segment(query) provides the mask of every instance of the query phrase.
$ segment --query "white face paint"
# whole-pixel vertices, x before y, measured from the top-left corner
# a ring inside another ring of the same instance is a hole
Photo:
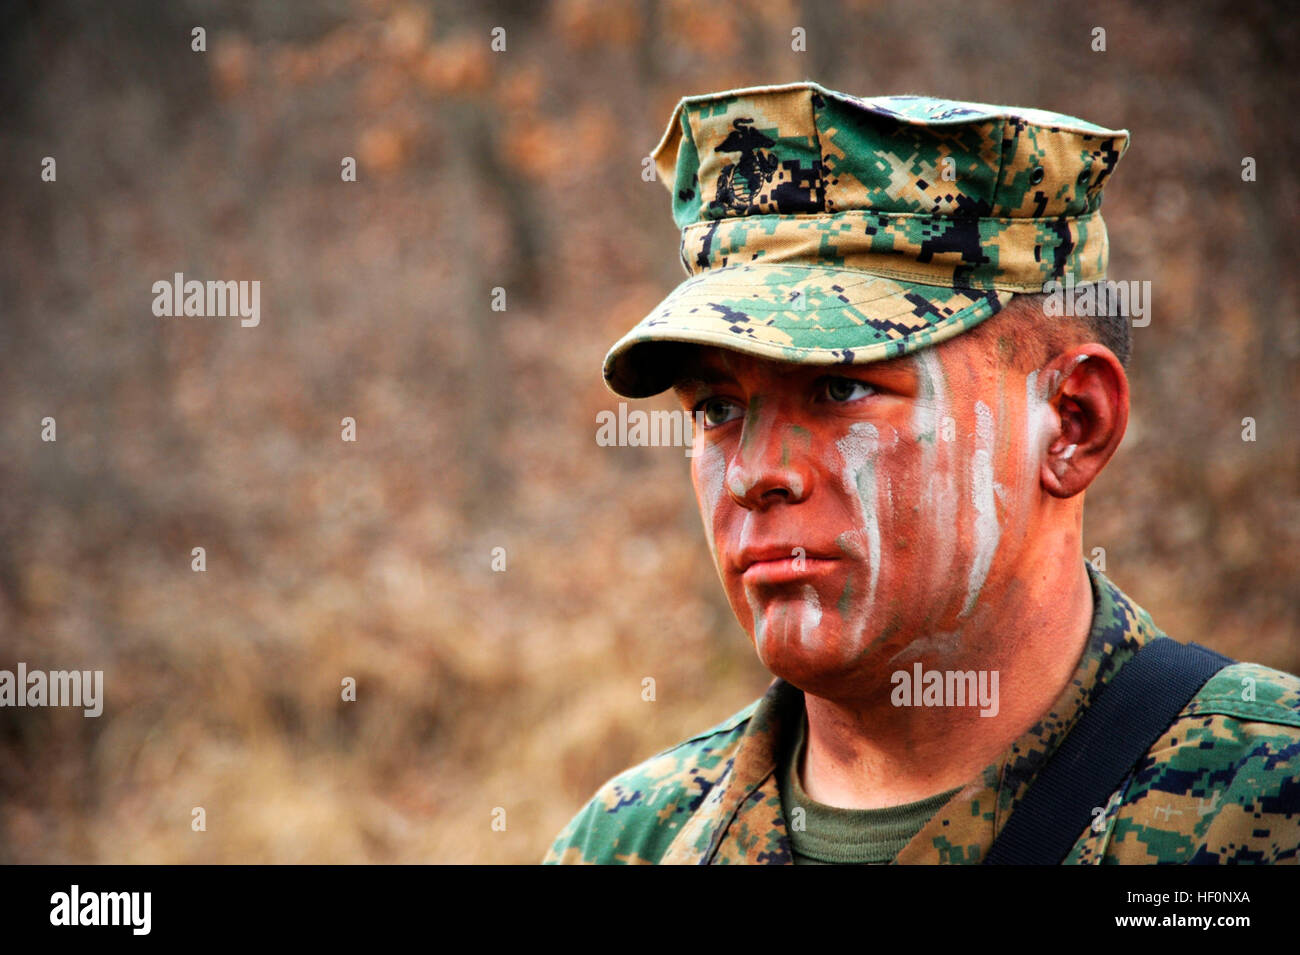
[[[959,631],[952,632],[941,632],[916,639],[891,657],[888,663],[892,664],[896,662],[916,659],[928,654],[935,654],[941,656],[951,656],[959,650],[961,642],[961,635]]]
[[[820,598],[814,586],[806,585],[802,590],[797,616],[791,612],[791,607],[784,602],[765,605],[751,588],[746,585],[745,592],[753,619],[754,642],[761,659],[768,660],[768,636],[795,642],[804,649],[815,644],[815,635],[823,616]],[[770,609],[774,618],[769,622],[764,615]]]
[[[701,455],[697,458],[701,496],[704,503],[703,521],[710,552],[716,562],[714,522],[717,508],[725,487],[727,464],[726,456],[717,444],[706,442]]]
[[[968,578],[967,596],[960,616],[967,616],[973,608],[987,576],[1000,536],[994,492],[993,471],[994,436],[992,412],[982,401],[976,401],[976,445],[971,462],[971,496],[975,511],[972,523],[975,554]]]
[[[1054,435],[1056,424],[1047,394],[1059,381],[1059,375],[1053,371],[1044,381],[1039,382],[1039,371],[1029,372],[1026,378],[1025,416],[1026,420],[1026,440],[1024,452],[1024,465],[1021,478],[1026,488],[1031,487],[1037,482],[1038,465]]]
[[[925,489],[920,520],[929,522],[931,528],[919,528],[919,533],[925,535],[933,542],[935,549],[928,589],[930,599],[945,592],[956,558],[957,536],[954,532],[957,525],[958,495],[954,474],[946,468],[943,472],[930,472]]]
[[[745,593],[750,608],[753,621],[753,633],[755,646],[761,660],[768,660],[765,650],[766,628],[763,603],[759,600],[751,588],[745,586]]]
[[[929,441],[932,453],[940,438],[940,433],[944,418],[948,413],[947,395],[941,366],[932,349],[926,349],[916,355],[915,364],[918,373],[919,397],[913,416],[912,427],[918,440]]]
[[[923,599],[931,606],[948,588],[956,553],[957,540],[953,531],[957,524],[959,499],[955,475],[951,463],[954,442],[945,436],[951,412],[942,365],[933,350],[924,350],[916,355],[919,390],[919,398],[912,419],[913,434],[923,445],[921,473],[926,476],[920,504],[920,513],[914,516],[916,535],[932,542],[936,549],[929,568]]]
[[[800,645],[808,646],[809,637],[814,634],[820,624],[822,617],[821,603],[816,588],[811,585],[806,585],[803,590],[803,611],[800,623]]]
[[[835,443],[843,461],[842,475],[846,491],[855,495],[859,503],[862,520],[861,532],[867,551],[869,570],[868,592],[863,598],[856,601],[857,611],[846,622],[846,648],[860,650],[866,636],[862,631],[865,618],[874,604],[881,563],[881,536],[879,522],[879,506],[876,473],[876,458],[879,452],[879,432],[875,426],[866,422],[856,422],[850,426],[848,434]]]
[[[1014,475],[1003,488],[994,478],[1000,439],[1019,445],[1021,428],[1013,438],[998,422],[1014,411],[1015,396],[998,391],[998,403],[985,404],[962,386],[951,396],[945,363],[930,349],[914,356],[919,390],[908,422],[898,421],[895,404],[882,402],[879,417],[812,433],[811,445],[824,455],[831,440],[836,449],[820,461],[809,460],[811,472],[831,486],[831,501],[813,484],[806,519],[830,522],[851,569],[833,585],[810,585],[773,595],[723,574],[739,616],[750,610],[754,643],[763,661],[792,660],[787,651],[816,650],[820,658],[806,657],[821,667],[830,653],[845,662],[860,660],[871,643],[885,637],[896,644],[911,641],[907,654],[956,653],[963,635],[963,622],[982,602],[1003,535],[1014,541],[1016,524],[1001,525],[998,507],[1009,515],[1022,497]],[[714,530],[725,511],[728,534],[739,534],[725,546],[740,553],[767,530],[761,511],[732,515],[729,493],[742,498],[753,491],[744,468],[729,469],[723,447],[771,467],[783,429],[766,422],[744,438],[749,448],[705,442],[695,460],[696,478],[709,544],[717,560]],[[1027,378],[1026,475],[1050,438],[1055,420],[1038,374]],[[974,434],[956,432],[958,419],[972,422]],[[958,364],[953,381],[965,382],[968,370]],[[786,484],[800,500],[805,489]],[[954,401],[961,401],[960,414],[953,415]],[[792,467],[784,477],[788,482],[796,477]]]
[[[758,416],[760,402],[756,397],[745,412],[744,431],[741,438],[742,455],[753,462],[761,462],[765,460],[769,445],[774,436],[775,426],[772,415]],[[747,486],[739,475],[732,475],[728,480],[728,489],[738,498],[744,498],[752,488],[753,484]],[[756,417],[759,422],[757,426],[753,423]],[[756,427],[757,431],[750,431]]]
[[[771,640],[794,640],[801,646],[811,646],[823,616],[822,605],[816,588],[811,585],[804,586],[797,606],[785,602],[769,603],[762,600],[747,584],[744,592],[752,615],[754,641],[761,658],[766,659]],[[697,477],[702,505],[702,515],[710,550],[717,562],[715,531],[717,512],[726,491],[742,499],[751,489],[738,474],[730,473],[728,457],[720,445],[706,442],[696,458]],[[775,436],[775,428],[769,423],[749,438],[750,448],[745,454],[757,461],[763,461]],[[748,544],[761,523],[752,511],[744,516],[737,548],[742,551]],[[800,477],[791,470],[787,475],[791,494],[802,499],[804,489]],[[718,567],[719,573],[725,578],[724,568]]]

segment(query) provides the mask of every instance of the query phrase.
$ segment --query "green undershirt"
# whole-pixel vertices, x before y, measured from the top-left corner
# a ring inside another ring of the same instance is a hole
[[[798,775],[806,743],[806,714],[797,722],[796,737],[783,751],[782,764],[778,767],[782,802],[795,864],[888,864],[961,787],[918,801],[888,808],[863,810],[838,808],[814,801],[805,792]],[[802,807],[803,830],[799,832],[793,810]]]

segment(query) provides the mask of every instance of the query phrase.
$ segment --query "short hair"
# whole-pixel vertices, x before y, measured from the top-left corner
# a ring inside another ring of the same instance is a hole
[[[1047,314],[1044,307],[1049,296],[1043,293],[1016,294],[997,314],[978,325],[967,334],[983,338],[994,347],[1004,365],[1025,371],[1035,370],[1072,347],[1089,342],[1101,343],[1117,356],[1122,366],[1127,368],[1131,353],[1131,332],[1128,318],[1120,313],[1115,302],[1107,296],[1098,296],[1097,300],[1111,306],[1098,314],[1083,316],[1055,316]]]

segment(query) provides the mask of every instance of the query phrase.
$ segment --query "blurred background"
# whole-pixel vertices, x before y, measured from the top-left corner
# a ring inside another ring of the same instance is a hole
[[[599,376],[604,350],[682,279],[668,194],[640,173],[681,95],[808,78],[854,94],[918,93],[1049,108],[1133,132],[1133,145],[1106,191],[1114,278],[1152,281],[1151,325],[1134,330],[1133,417],[1126,443],[1089,497],[1084,547],[1104,547],[1108,574],[1172,635],[1283,669],[1300,670],[1300,326],[1297,322],[1297,21],[1241,2],[1036,4],[827,2],[323,0],[268,3],[18,1],[0,11],[0,665],[105,670],[104,716],[54,709],[0,710],[0,862],[532,862],[605,778],[722,719],[762,693],[769,680],[726,605],[706,548],[681,448],[599,448],[595,414],[618,406]],[[153,282],[185,277],[261,281],[261,322],[153,316]],[[356,418],[357,442],[340,440],[342,417]],[[40,181],[44,156],[56,157],[57,182]],[[57,442],[39,440],[45,416],[57,419]],[[340,181],[345,156],[356,158],[358,182]],[[1256,159],[1258,182],[1241,181],[1244,156]],[[341,701],[342,678],[355,678],[357,702]],[[193,27],[206,29],[206,52],[191,50]],[[190,570],[196,546],[206,548],[207,571]],[[506,311],[491,310],[492,288],[506,289]],[[205,808],[206,832],[191,831],[193,808]],[[791,51],[793,28],[806,30],[806,52]],[[492,28],[505,28],[506,51],[491,50]],[[1257,441],[1242,441],[1243,417],[1256,420]],[[1093,52],[1093,27],[1106,29],[1106,52]]]

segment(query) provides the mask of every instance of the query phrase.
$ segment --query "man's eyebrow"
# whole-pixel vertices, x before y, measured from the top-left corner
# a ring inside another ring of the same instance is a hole
[[[860,364],[831,364],[823,366],[798,366],[805,369],[816,367],[820,377],[826,377],[880,374],[889,376],[902,375],[913,378],[919,373],[912,355]],[[737,378],[725,369],[697,365],[679,373],[672,387],[680,391],[695,386],[712,386],[734,383]]]
[[[919,372],[913,355],[904,355],[893,358],[859,363],[836,363],[816,367],[820,373],[819,377],[839,377],[862,378],[878,377],[893,380],[903,379],[914,380]]]
[[[736,379],[731,373],[724,369],[700,364],[694,364],[682,370],[674,381],[673,388],[679,391],[701,386],[715,386],[723,384],[734,383]]]
[[[688,403],[694,403],[699,400],[702,394],[718,391],[719,382],[715,380],[708,380],[696,375],[682,375],[673,383],[671,390],[678,400]]]
[[[675,382],[673,387],[688,387],[694,385],[713,385],[734,381],[734,377],[726,373],[707,369],[698,369],[681,373]]]
[[[871,369],[882,374],[904,374],[915,375],[917,371],[917,365],[914,355],[906,355],[855,366],[845,366],[851,368],[856,367],[864,370]]]

